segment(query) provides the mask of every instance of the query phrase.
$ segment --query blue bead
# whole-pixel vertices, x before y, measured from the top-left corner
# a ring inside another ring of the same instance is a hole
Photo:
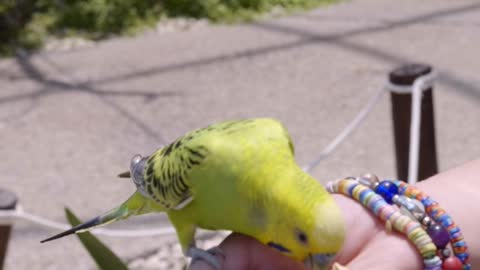
[[[353,184],[355,185],[351,185],[348,189],[348,193],[351,198],[353,195],[353,189],[359,184]]]
[[[446,217],[448,218],[440,219],[442,224],[444,227],[448,227],[453,224],[453,223],[452,219],[448,216]]]
[[[434,201],[427,197],[428,198],[423,199],[422,202],[425,206],[429,206],[433,204],[434,202]]]
[[[359,198],[360,202],[364,202],[365,198],[370,192],[370,190],[366,189],[367,190],[363,190],[360,194]]]
[[[454,234],[459,232],[461,230],[457,227],[455,227],[449,230],[450,235],[451,234]]]
[[[443,222],[449,219],[450,219],[449,215],[445,213],[443,214],[437,218],[440,222]]]
[[[465,241],[459,241],[455,243],[451,246],[456,247],[462,247],[466,246],[466,245]]]
[[[462,261],[465,261],[469,256],[469,255],[465,253],[462,253],[454,255]]]
[[[390,204],[394,203],[392,201],[394,195],[398,194],[398,188],[395,184],[388,180],[383,180],[385,181],[380,182],[378,186],[376,187],[375,192],[380,195]]]

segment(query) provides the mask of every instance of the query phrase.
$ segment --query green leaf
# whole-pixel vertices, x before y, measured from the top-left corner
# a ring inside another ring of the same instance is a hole
[[[98,266],[100,270],[128,270],[128,267],[104,244],[89,232],[82,233],[76,234],[84,246],[90,254],[95,261]],[[72,226],[75,226],[81,223],[79,219],[67,208],[65,208],[65,211],[67,219]]]

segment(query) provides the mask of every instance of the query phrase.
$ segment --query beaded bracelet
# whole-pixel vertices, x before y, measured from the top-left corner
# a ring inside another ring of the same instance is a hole
[[[409,240],[413,242],[424,259],[425,269],[431,270],[435,269],[452,270],[469,270],[467,246],[458,227],[438,204],[421,191],[401,181],[395,180],[391,181],[385,180],[380,182],[377,177],[370,173],[358,178],[350,178],[328,183],[326,188],[331,192],[342,193],[355,199],[371,210],[377,216],[387,224],[391,224],[398,231],[406,235]],[[450,241],[456,257],[450,256],[451,252],[446,247]],[[390,205],[396,204],[401,211]],[[439,256],[443,258],[442,262]]]
[[[439,205],[439,204],[423,192],[412,186],[398,180],[394,180],[393,182],[398,188],[399,194],[404,195],[410,198],[415,199],[421,202],[425,208],[428,215],[433,218],[433,220],[448,230],[449,240],[453,249],[455,256],[460,260],[463,265],[463,270],[470,270],[471,266],[469,263],[468,247],[466,243],[459,227],[453,222],[451,218]],[[448,263],[453,264],[453,257],[445,259],[445,263],[450,262]]]
[[[413,242],[423,259],[425,267],[424,270],[441,270],[442,263],[440,258],[436,255],[437,249],[432,240],[419,224],[401,213],[387,202],[383,197],[377,194],[372,190],[356,181],[352,179],[344,179],[337,181],[327,183],[327,190],[332,193],[341,193],[355,199],[368,208],[378,217],[383,221],[388,223],[399,232],[405,234],[409,240]]]

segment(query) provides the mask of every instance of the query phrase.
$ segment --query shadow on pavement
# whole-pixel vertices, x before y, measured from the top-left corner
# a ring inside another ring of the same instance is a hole
[[[9,96],[0,98],[0,104],[28,99],[33,101],[22,113],[30,112],[38,99],[48,95],[66,91],[79,91],[92,94],[96,96],[123,116],[133,122],[147,134],[165,144],[165,140],[160,134],[127,110],[106,97],[143,97],[146,102],[161,97],[179,96],[176,92],[166,92],[160,93],[137,90],[117,91],[97,89],[93,85],[99,85],[115,81],[115,82],[180,70],[230,61],[245,57],[252,57],[273,52],[282,51],[318,43],[326,43],[394,65],[415,61],[415,59],[408,59],[383,50],[362,44],[359,44],[347,39],[354,36],[387,31],[425,22],[444,17],[480,9],[480,2],[447,9],[439,10],[395,21],[387,22],[383,21],[380,25],[370,26],[359,29],[350,30],[338,33],[320,34],[274,22],[261,22],[249,24],[253,27],[268,31],[297,36],[300,40],[275,45],[246,50],[239,52],[191,61],[173,65],[162,66],[104,78],[86,82],[76,82],[72,79],[67,80],[49,79],[30,61],[30,56],[24,53],[19,53],[16,59],[25,74],[31,79],[41,84],[42,88],[33,92]],[[453,90],[469,98],[474,98],[480,101],[480,87],[478,83],[466,81],[446,71],[439,70],[439,82],[443,83]],[[42,57],[43,61],[62,75],[62,69],[46,58]]]
[[[33,110],[38,100],[52,94],[61,93],[68,91],[77,91],[91,94],[99,98],[105,104],[111,107],[121,115],[134,123],[145,133],[161,143],[166,144],[167,142],[161,134],[149,126],[138,117],[107,97],[143,97],[145,102],[151,101],[157,98],[178,96],[182,93],[171,91],[161,92],[161,93],[138,90],[118,91],[97,89],[89,82],[77,82],[72,78],[65,80],[47,78],[42,72],[31,60],[28,54],[21,52],[16,55],[16,60],[25,75],[30,79],[39,83],[42,87],[36,91],[3,97],[0,98],[0,105],[13,102],[29,99],[32,101],[27,108],[14,116],[19,117]],[[40,56],[44,64],[48,65],[58,73],[64,75],[61,68],[47,58]]]
[[[415,61],[415,59],[407,59],[379,49],[346,40],[348,38],[355,36],[385,31],[389,31],[403,27],[426,22],[443,17],[472,11],[480,9],[480,3],[475,3],[452,8],[434,11],[416,16],[395,21],[384,22],[379,25],[329,34],[319,34],[296,28],[271,22],[263,22],[250,24],[253,27],[260,28],[269,31],[299,36],[302,39],[291,42],[241,51],[230,54],[195,60],[173,65],[162,66],[104,78],[96,81],[94,83],[103,84],[113,81],[124,80],[170,72],[187,68],[193,68],[223,62],[231,61],[245,57],[253,57],[264,54],[286,50],[318,43],[330,43],[343,49],[365,55],[388,63],[392,65],[399,65],[408,62]],[[475,83],[463,80],[450,73],[444,71],[440,72],[439,81],[465,96],[480,99],[480,87],[475,85]]]

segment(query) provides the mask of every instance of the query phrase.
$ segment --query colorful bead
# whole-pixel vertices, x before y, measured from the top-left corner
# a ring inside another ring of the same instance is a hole
[[[362,176],[358,178],[358,180],[361,184],[371,188],[374,189],[375,189],[378,184],[380,183],[379,179],[376,175],[369,173],[365,174],[362,175]]]
[[[378,186],[376,187],[375,192],[383,197],[387,203],[392,204],[394,195],[398,194],[398,188],[393,182],[386,180],[380,182]]]
[[[398,206],[400,207],[400,211],[405,215],[409,216],[410,217],[414,220],[421,222],[425,217],[426,215],[424,206],[419,201],[411,199],[407,197],[403,196],[395,195],[393,198],[393,202]]]
[[[441,256],[445,258],[450,257],[451,255],[451,250],[447,248],[442,250],[441,251]]]
[[[404,234],[415,246],[424,259],[425,270],[441,270],[441,260],[437,255],[437,248],[429,235],[420,225],[416,220],[412,220],[408,216],[404,215],[393,206],[387,203],[386,199],[368,188],[368,187],[359,183],[358,179],[354,180],[350,179],[339,180],[339,181],[327,184],[328,189],[348,196],[356,200],[369,209],[384,222],[388,222],[395,230]],[[396,185],[389,181],[383,181],[376,188],[383,190],[384,195],[391,200],[398,192]],[[410,208],[414,209],[415,205],[408,204]]]
[[[463,266],[461,261],[457,258],[453,256],[451,256],[444,260],[442,268],[442,270],[462,270]]]
[[[424,260],[425,270],[441,270],[442,264],[442,262],[440,258],[436,256],[431,258],[425,259]]]
[[[429,216],[425,216],[421,221],[422,224],[427,227],[431,225],[433,222],[431,218]]]
[[[439,205],[427,195],[416,188],[398,180],[386,181],[379,182],[378,178],[374,175],[370,174],[366,174],[361,177],[341,180],[337,181],[334,186],[328,185],[328,190],[339,192],[354,198],[368,208],[383,221],[387,222],[398,231],[403,232],[416,246],[424,258],[431,258],[435,256],[437,246],[443,249],[438,251],[438,255],[443,258],[449,258],[451,253],[450,249],[445,249],[448,244],[447,237],[452,245],[453,252],[455,256],[463,265],[463,270],[470,270],[468,248],[461,232],[457,225],[453,222],[451,218]],[[412,223],[412,220],[417,220],[428,230],[429,234],[417,223],[415,227]],[[401,213],[394,209],[390,209],[392,202],[400,207]],[[436,266],[425,264],[426,269],[441,269]],[[374,188],[375,192],[368,189],[368,187]],[[391,188],[392,184],[397,188]]]
[[[432,239],[435,245],[440,249],[444,249],[449,242],[450,238],[448,232],[439,224],[432,224],[427,228],[427,232]]]
[[[427,214],[431,216],[434,221],[443,225],[448,231],[450,238],[450,243],[452,244],[454,255],[455,253],[456,258],[460,260],[463,265],[464,270],[470,269],[469,259],[468,252],[468,248],[458,227],[452,220],[450,216],[439,206],[439,204],[427,196],[427,195],[416,188],[407,184],[407,183],[398,180],[394,180],[395,185],[399,188],[399,194],[404,195],[408,197],[420,200],[424,205],[426,209]],[[426,224],[425,220],[421,223]]]

